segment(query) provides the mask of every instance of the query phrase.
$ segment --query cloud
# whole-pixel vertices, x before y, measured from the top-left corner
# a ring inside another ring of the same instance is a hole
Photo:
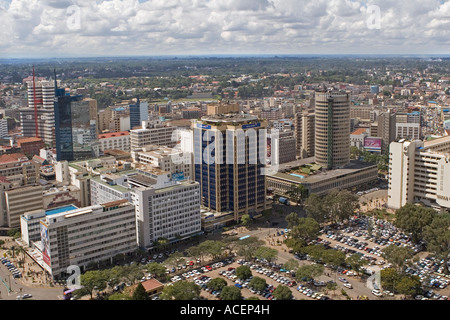
[[[191,0],[96,0],[0,0],[0,57],[40,56],[115,55],[203,54],[212,53],[262,53],[285,54],[321,53],[449,53],[450,25],[450,0],[360,0]],[[379,8],[379,28],[370,28],[370,20],[375,16],[368,10],[372,6]]]

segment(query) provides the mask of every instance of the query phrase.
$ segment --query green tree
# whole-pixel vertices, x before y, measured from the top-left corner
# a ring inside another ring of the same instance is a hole
[[[164,278],[166,274],[166,268],[165,266],[161,264],[156,262],[152,262],[146,266],[147,271],[157,278],[160,279]]]
[[[207,283],[207,287],[211,289],[216,291],[221,290],[227,285],[227,281],[225,279],[221,278],[215,278],[213,279]]]
[[[138,283],[138,284],[134,291],[132,296],[132,300],[150,300],[149,296],[145,290],[145,289],[142,284],[143,283]]]
[[[395,220],[394,225],[408,233],[412,233],[412,241],[416,243],[422,239],[422,234],[425,227],[431,224],[436,214],[432,208],[428,208],[421,206],[413,204],[407,204],[395,212]]]
[[[199,298],[201,289],[198,285],[192,282],[188,281],[179,281],[169,285],[165,286],[160,296],[160,300],[195,300]]]
[[[301,205],[305,199],[306,199],[308,194],[308,190],[301,184],[292,184],[291,189],[285,194],[288,196],[290,200],[294,201],[297,205]]]
[[[273,292],[273,296],[278,300],[292,300],[293,295],[291,289],[288,287],[283,285],[279,285]]]
[[[228,300],[228,301],[232,300],[233,301],[242,300],[243,298],[242,294],[240,289],[234,286],[225,286],[222,290],[220,294],[220,298],[223,300]]]
[[[401,294],[412,297],[418,294],[422,291],[420,278],[417,276],[408,275],[404,275],[400,280],[396,286],[396,290]]]
[[[425,227],[423,233],[424,239],[427,243],[427,249],[432,252],[438,257],[444,260],[443,265],[447,266],[448,259],[450,252],[450,218],[448,214],[436,216],[430,225]],[[448,268],[444,267],[444,273],[448,275],[449,271]]]
[[[400,247],[393,244],[392,244],[382,250],[382,256],[389,262],[393,264],[398,271],[401,271],[406,263],[413,258],[414,254],[413,250],[409,248],[405,247]]]
[[[398,283],[399,283],[402,277],[400,273],[394,268],[387,268],[382,270],[381,271],[380,276],[381,282],[381,286],[386,289],[394,293],[396,292]]]
[[[324,271],[324,266],[320,264],[310,264],[312,265],[307,264],[309,265],[304,265],[298,268],[296,272],[296,279],[299,281],[303,282],[307,282],[313,279],[322,275]]]
[[[320,245],[315,244],[317,245],[310,245],[303,248],[302,248],[301,252],[310,256],[311,258],[312,259],[316,261],[324,259],[323,258],[323,256],[326,250],[324,246],[319,244]]]
[[[299,268],[299,262],[296,260],[292,258],[291,258],[283,264],[283,268],[287,270],[295,270]]]
[[[299,222],[297,226],[293,227],[291,230],[291,234],[292,238],[296,238],[300,240],[304,241],[307,243],[312,240],[316,239],[320,232],[320,227],[319,223],[315,220],[311,218],[299,218]]]
[[[242,256],[246,259],[249,260],[253,258],[256,251],[256,250],[264,244],[264,242],[256,237],[252,236],[252,237],[247,238],[236,242],[236,251],[238,255]]]
[[[299,217],[297,213],[296,212],[292,212],[286,216],[286,220],[288,224],[287,227],[287,228],[291,229],[299,224]]]
[[[97,270],[92,271],[88,271],[80,276],[80,285],[82,286],[82,290],[79,292],[85,295],[89,294],[91,299],[93,299],[93,291],[96,290],[99,292],[105,290],[107,286],[107,273],[103,271]]]
[[[304,204],[307,214],[308,217],[313,219],[319,223],[320,224],[324,223],[329,218],[329,214],[327,209],[324,205],[323,198],[319,196],[316,194],[311,194],[306,200]]]
[[[246,227],[248,227],[251,221],[251,218],[249,214],[244,214],[241,218],[241,224]]]
[[[254,254],[256,258],[268,260],[266,261],[271,262],[273,261],[277,258],[278,254],[278,250],[264,246],[260,246],[256,251],[255,254]]]
[[[360,255],[356,254],[352,254],[351,256],[346,259],[346,263],[349,264],[352,269],[353,270],[359,275],[361,271],[361,268],[368,263],[368,261],[362,258]]]
[[[265,279],[258,277],[254,276],[250,281],[248,286],[251,288],[252,288],[257,291],[263,291],[266,287],[267,284]]]
[[[235,276],[236,275],[238,279],[244,280],[250,278],[248,277],[252,276],[252,272],[250,268],[251,267],[245,266],[247,265],[243,265],[236,268]]]
[[[344,264],[346,257],[345,253],[341,251],[330,249],[329,250],[325,250],[322,256],[322,260],[324,263],[338,267]]]
[[[342,221],[344,221],[354,215],[355,210],[359,207],[359,201],[358,197],[347,190],[339,190],[333,189],[327,194],[323,200],[324,206],[329,213],[329,217],[331,221],[336,223]]]

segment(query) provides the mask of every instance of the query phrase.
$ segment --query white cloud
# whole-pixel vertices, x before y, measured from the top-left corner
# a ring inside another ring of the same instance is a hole
[[[150,0],[143,2],[136,0],[0,0],[0,57],[36,55],[62,56],[85,55],[169,54],[250,53],[298,54],[305,53],[411,53],[449,53],[450,0],[360,0],[208,0]],[[372,29],[368,27],[369,12],[365,8],[373,4],[380,8],[380,29]],[[70,6],[77,6],[78,12],[68,11]]]

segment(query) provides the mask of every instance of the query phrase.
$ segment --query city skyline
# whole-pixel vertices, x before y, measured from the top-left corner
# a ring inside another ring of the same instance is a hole
[[[317,1],[286,1],[274,0],[220,1],[216,0],[204,1],[191,0],[169,1],[118,0],[104,1],[70,0],[59,1],[51,0],[0,0],[0,20],[2,24],[0,31],[0,58],[97,57],[110,56],[207,55],[242,55],[269,54],[292,55],[325,54],[383,54],[404,55],[445,54],[449,52],[450,1],[437,0],[424,2],[420,1],[353,1],[349,0]]]

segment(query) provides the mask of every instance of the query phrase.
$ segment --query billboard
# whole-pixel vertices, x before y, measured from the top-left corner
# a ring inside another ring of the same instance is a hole
[[[381,152],[382,144],[382,139],[380,138],[370,137],[366,137],[364,140],[364,148],[368,151]]]
[[[41,236],[42,252],[43,260],[49,267],[50,265],[50,254],[49,241],[48,226],[44,223],[41,220],[40,225],[40,232]]]

